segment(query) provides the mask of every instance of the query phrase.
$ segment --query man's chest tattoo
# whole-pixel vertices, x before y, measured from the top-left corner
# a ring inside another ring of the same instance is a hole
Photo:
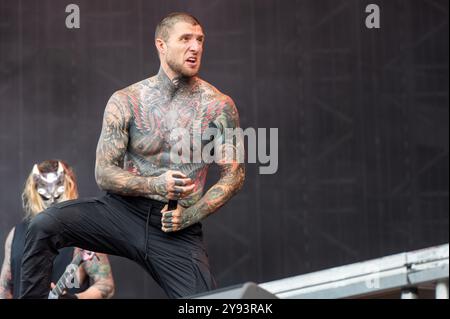
[[[162,93],[160,89],[151,87],[141,88],[139,94],[130,94],[129,99],[133,117],[129,129],[129,156],[128,169],[137,172],[152,171],[171,166],[170,161],[170,149],[189,134],[189,140],[193,140],[203,133],[221,112],[225,104],[224,99],[218,99],[212,95],[204,92],[198,87],[180,90],[172,95]],[[184,132],[178,135],[177,132]]]

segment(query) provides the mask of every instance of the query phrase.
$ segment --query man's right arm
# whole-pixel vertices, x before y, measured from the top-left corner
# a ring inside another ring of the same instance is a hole
[[[103,190],[126,196],[138,196],[159,195],[171,199],[178,199],[182,196],[186,196],[193,191],[194,186],[189,178],[180,172],[174,171],[169,171],[157,177],[145,177],[135,175],[125,170],[121,166],[128,146],[129,136],[128,128],[132,116],[131,109],[128,104],[128,97],[125,93],[118,91],[112,95],[107,104],[104,114],[102,130],[97,147],[96,156],[95,175],[98,186]]]
[[[134,175],[120,167],[120,163],[122,163],[128,144],[129,135],[128,134],[128,127],[131,116],[131,111],[128,105],[128,98],[126,94],[119,92],[115,92],[111,97],[108,102],[104,113],[102,129],[97,147],[96,156],[95,175],[97,184],[101,189],[123,195],[142,196],[150,193],[148,178]]]
[[[14,227],[8,235],[5,244],[5,251],[4,260],[1,271],[0,278],[0,299],[13,299],[13,284],[11,266],[11,250],[12,242],[14,234]]]

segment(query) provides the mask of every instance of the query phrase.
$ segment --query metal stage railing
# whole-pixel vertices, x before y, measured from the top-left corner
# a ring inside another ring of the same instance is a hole
[[[259,286],[280,298],[285,299],[299,298],[304,299],[319,298],[324,299],[347,298],[398,298],[407,299],[426,298],[449,299],[449,293],[448,279],[449,275],[449,244],[443,245],[415,251],[397,254],[381,258],[334,268],[260,284]]]

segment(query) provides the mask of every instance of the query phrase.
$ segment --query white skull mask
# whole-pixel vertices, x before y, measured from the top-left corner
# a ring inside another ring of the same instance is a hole
[[[49,207],[53,204],[61,201],[63,197],[65,191],[64,182],[64,170],[62,164],[58,161],[58,168],[56,172],[42,173],[39,170],[37,165],[35,164],[33,168],[33,176],[36,187],[37,192],[41,197],[44,202],[45,208]]]

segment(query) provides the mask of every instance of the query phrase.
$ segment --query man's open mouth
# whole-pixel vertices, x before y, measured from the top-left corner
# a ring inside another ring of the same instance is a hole
[[[187,59],[186,58],[186,62],[191,65],[195,65],[197,62],[197,58],[195,57],[191,57]]]

